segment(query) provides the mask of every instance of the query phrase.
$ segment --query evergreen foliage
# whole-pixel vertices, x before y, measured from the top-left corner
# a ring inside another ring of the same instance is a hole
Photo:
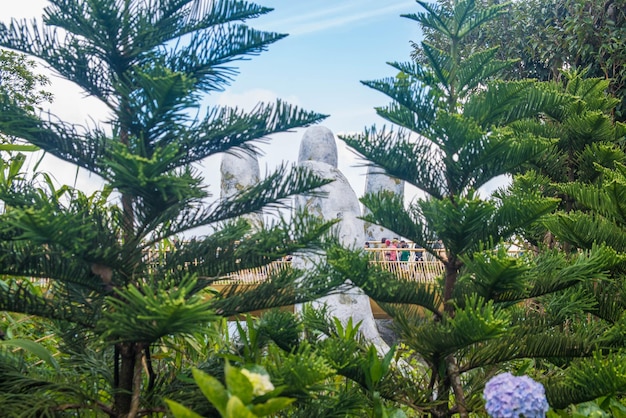
[[[588,76],[609,81],[608,92],[619,99],[615,112],[616,119],[622,122],[626,120],[624,97],[626,86],[626,58],[624,44],[626,37],[626,2],[622,0],[596,1],[564,0],[533,0],[521,1],[479,0],[483,6],[497,5],[505,8],[506,12],[483,25],[464,39],[461,46],[462,54],[469,54],[477,48],[499,46],[496,56],[502,60],[515,59],[514,65],[504,68],[500,76],[506,79],[537,79],[541,81],[560,81],[564,75],[564,70],[574,68],[587,69]],[[414,43],[414,57],[421,63],[426,62],[426,56],[420,45]],[[439,37],[436,31],[426,30],[426,38],[437,45],[446,41]],[[455,0],[436,0],[439,5],[452,5]]]
[[[276,398],[288,406],[271,416],[282,417],[354,417],[361,416],[407,418],[405,412],[400,407],[398,386],[408,391],[411,386],[403,377],[400,370],[391,364],[397,361],[401,354],[391,349],[382,359],[375,348],[359,338],[359,324],[355,324],[350,320],[344,325],[337,319],[331,319],[326,310],[313,310],[307,306],[302,315],[276,310],[270,311],[257,321],[247,316],[244,326],[237,327],[237,334],[220,345],[219,355],[225,359],[225,373],[219,369],[211,371],[212,377],[200,382],[198,372],[194,371],[196,383],[212,404],[195,402],[194,412],[203,416],[215,416],[214,410],[218,409],[220,416],[228,416],[222,405],[230,403],[232,396],[239,396],[250,412],[260,413],[259,405]],[[258,373],[266,374],[273,385],[273,390],[259,397],[241,396],[237,394],[246,391],[247,383],[231,389],[228,374],[233,373],[232,367],[227,365],[229,361],[241,364],[253,371],[258,368]],[[172,407],[173,412],[185,410],[190,402],[187,398]],[[188,392],[197,392],[199,388],[188,388]],[[223,391],[223,386],[229,386],[228,391]]]
[[[546,388],[549,398],[556,405],[563,407],[573,402],[577,403],[593,400],[602,396],[623,394],[626,389],[626,383],[620,370],[623,364],[623,319],[626,308],[624,296],[624,262],[610,269],[602,279],[579,287],[578,291],[569,295],[570,318],[580,317],[585,318],[579,326],[588,328],[593,331],[597,347],[592,356],[574,361],[566,368],[555,373]],[[560,185],[558,189],[572,198],[577,208],[569,212],[556,213],[544,222],[555,235],[557,241],[567,243],[577,248],[587,249],[599,244],[607,245],[624,255],[625,249],[623,240],[624,230],[623,194],[626,190],[626,165],[616,162],[613,169],[595,164],[599,180],[596,184],[569,183]],[[594,388],[589,391],[582,388]]]
[[[531,162],[546,161],[549,152],[559,147],[562,132],[551,131],[544,119],[562,117],[585,105],[558,89],[529,80],[505,82],[496,78],[509,63],[496,60],[496,49],[466,49],[467,42],[482,26],[505,11],[506,3],[483,7],[474,0],[459,0],[436,4],[418,1],[426,12],[404,16],[418,22],[428,35],[420,45],[421,60],[407,64],[391,63],[400,72],[395,78],[363,83],[391,97],[392,104],[377,109],[378,114],[400,128],[367,129],[364,133],[341,138],[370,164],[381,168],[389,175],[417,187],[427,195],[405,206],[403,200],[385,193],[365,196],[362,201],[371,212],[365,220],[381,225],[426,248],[445,265],[444,275],[435,283],[404,282],[363,262],[354,261],[360,268],[343,271],[390,314],[399,328],[401,341],[412,349],[424,365],[421,390],[429,396],[424,410],[439,418],[458,414],[463,417],[484,407],[482,393],[486,380],[503,371],[523,372],[529,361],[545,362],[549,371],[564,364],[553,359],[590,358],[599,346],[589,337],[590,327],[569,327],[570,313],[584,306],[585,298],[565,309],[573,294],[607,278],[606,270],[619,265],[623,259],[612,249],[600,245],[569,255],[554,251],[537,256],[511,257],[504,251],[503,243],[525,235],[529,228],[556,209],[560,200],[542,192],[541,187],[516,187],[515,193],[502,190],[486,198],[478,190],[503,174],[515,172]],[[600,123],[604,111],[616,103],[600,94],[597,101],[588,102],[589,118],[576,118],[571,123],[594,138],[596,130],[615,140],[612,125]],[[604,91],[594,81],[579,81],[578,87],[590,93]],[[445,254],[434,251],[433,243],[440,238],[445,246]],[[580,399],[563,395],[570,404]],[[555,394],[549,391],[548,400],[556,400]]]
[[[131,417],[164,411],[163,388],[176,386],[177,374],[198,360],[194,355],[177,353],[176,347],[197,349],[208,337],[212,323],[222,316],[310,300],[336,285],[315,275],[288,270],[248,295],[242,287],[232,286],[219,295],[208,286],[244,268],[263,266],[301,248],[318,248],[331,225],[297,213],[289,223],[283,218],[257,231],[239,216],[282,206],[291,195],[310,193],[328,182],[296,167],[281,166],[253,187],[225,200],[206,203],[210,195],[197,167],[208,157],[225,152],[258,152],[254,144],[270,135],[322,121],[326,116],[300,109],[284,102],[261,103],[248,112],[237,108],[210,107],[202,116],[201,102],[205,94],[223,90],[236,74],[235,61],[259,54],[286,35],[255,30],[244,23],[272,10],[253,3],[231,0],[167,0],[151,2],[140,0],[52,0],[45,9],[43,23],[13,20],[0,26],[0,46],[43,60],[51,69],[106,105],[108,120],[83,127],[37,113],[7,90],[0,93],[0,131],[38,146],[47,153],[100,177],[106,186],[91,196],[67,186],[56,187],[48,176],[29,179],[15,175],[0,186],[0,198],[8,209],[0,217],[0,274],[7,276],[0,288],[0,310],[38,315],[53,320],[64,342],[59,350],[61,373],[51,374],[36,368],[20,367],[1,372],[3,407],[19,408],[20,416],[43,416],[93,410],[112,417]],[[211,232],[184,243],[168,256],[158,250],[182,235],[202,227]],[[64,372],[81,361],[94,366],[82,368],[72,377]],[[36,278],[49,285],[47,292],[39,292],[29,283]],[[29,396],[29,403],[13,402],[20,396]],[[82,376],[89,384],[77,384]],[[299,285],[308,292],[295,292]]]

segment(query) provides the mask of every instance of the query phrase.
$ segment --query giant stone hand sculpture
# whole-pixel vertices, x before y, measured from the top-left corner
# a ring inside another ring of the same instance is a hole
[[[400,180],[392,178],[387,175],[379,168],[370,166],[367,171],[365,187],[365,193],[367,194],[372,193],[373,194],[385,191],[389,191],[401,196],[404,196],[404,182]],[[364,223],[366,241],[379,241],[383,238],[387,238],[390,239],[399,236],[394,232],[381,226],[366,222]],[[363,210],[363,215],[367,215],[369,211],[365,206]]]
[[[248,187],[258,184],[260,180],[260,170],[258,160],[254,153],[242,151],[235,153],[227,153],[223,154],[221,164],[221,193],[220,195],[221,199],[229,198]],[[263,219],[261,214],[254,213],[243,216],[251,223],[253,228],[259,229],[263,224]]]
[[[305,131],[300,147],[298,165],[306,168],[323,178],[332,179],[333,182],[323,187],[324,196],[300,196],[296,198],[296,206],[300,208],[307,208],[310,213],[317,215],[327,220],[341,219],[337,226],[339,238],[342,244],[349,247],[362,246],[365,240],[364,235],[364,225],[362,220],[358,219],[361,213],[360,203],[354,191],[346,178],[337,168],[338,153],[334,135],[329,129],[322,126],[312,126]],[[314,302],[313,306],[327,305],[331,315],[341,320],[345,324],[351,317],[354,323],[361,322],[360,331],[364,338],[378,347],[379,352],[386,352],[389,348],[380,336],[371,309],[369,297],[362,292],[359,288],[348,286],[346,292],[327,296]],[[300,267],[306,268],[306,258],[300,257],[294,257],[294,263]]]

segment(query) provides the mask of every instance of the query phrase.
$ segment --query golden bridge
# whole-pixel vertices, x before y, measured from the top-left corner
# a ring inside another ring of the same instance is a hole
[[[422,282],[430,282],[443,273],[444,267],[442,263],[435,257],[422,248],[365,248],[365,251],[370,254],[370,263],[378,265],[383,268],[394,273],[400,278],[411,281]],[[262,282],[274,272],[281,270],[291,263],[285,260],[276,261],[264,266],[239,271],[229,276],[224,283],[229,282],[234,282],[244,284],[253,284]],[[387,259],[386,254],[392,251],[397,253],[395,262]],[[408,252],[407,261],[400,261],[400,252]],[[446,250],[435,250],[443,252]]]
[[[443,273],[445,266],[435,257],[422,248],[364,248],[370,254],[370,263],[378,265],[385,269],[394,273],[399,277],[407,280],[419,282],[430,282]],[[290,261],[283,260],[273,262],[267,265],[239,271],[231,275],[225,280],[217,282],[214,286],[217,290],[230,283],[245,284],[253,284],[263,282],[268,277],[290,265]],[[379,319],[386,319],[390,317],[370,298],[370,304],[374,318]],[[391,250],[397,252],[395,261],[388,260],[388,254]],[[400,252],[405,252],[403,259],[408,261],[400,261]],[[261,312],[254,312],[253,315],[261,314]],[[292,310],[292,306],[285,309]],[[443,252],[446,250],[437,250]]]
[[[403,248],[367,247],[363,249],[370,255],[370,263],[378,265],[384,269],[392,272],[398,277],[405,280],[419,282],[431,282],[444,273],[444,265],[434,255],[423,248]],[[222,281],[216,282],[215,286],[218,290],[228,284],[253,284],[262,282],[273,273],[280,271],[290,265],[291,261],[281,260],[259,267],[243,270],[234,273]],[[375,319],[386,319],[390,317],[370,298],[370,305]],[[508,249],[509,254],[516,256],[521,255],[519,250]],[[434,250],[441,258],[445,257],[445,249]],[[391,251],[396,252],[395,257],[388,257]],[[396,258],[390,261],[389,258]]]

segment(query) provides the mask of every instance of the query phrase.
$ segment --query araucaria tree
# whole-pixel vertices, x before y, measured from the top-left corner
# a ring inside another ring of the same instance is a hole
[[[297,295],[293,288],[297,272],[287,271],[259,288],[255,298],[232,288],[226,298],[201,293],[209,284],[238,270],[261,265],[315,242],[330,226],[295,215],[289,224],[279,221],[271,228],[255,230],[240,216],[281,204],[289,196],[314,190],[327,182],[296,168],[281,167],[254,186],[224,201],[207,204],[208,193],[195,166],[209,156],[224,152],[255,152],[254,141],[275,133],[321,121],[325,115],[302,110],[280,101],[258,105],[252,110],[212,107],[200,118],[202,95],[222,90],[236,73],[232,61],[260,53],[286,35],[257,31],[242,23],[272,10],[252,3],[232,0],[51,0],[42,23],[14,20],[0,27],[0,46],[44,60],[50,68],[105,105],[109,112],[107,121],[86,128],[47,117],[39,118],[7,94],[0,95],[0,132],[22,138],[57,157],[100,177],[106,186],[91,197],[71,188],[18,180],[0,191],[7,212],[0,217],[0,275],[13,277],[0,285],[0,310],[26,313],[54,320],[65,333],[58,371],[38,374],[36,368],[25,370],[13,360],[0,362],[0,388],[4,413],[18,410],[26,416],[50,416],[78,410],[93,409],[112,417],[131,417],[165,410],[161,398],[177,375],[174,369],[158,375],[167,366],[186,367],[180,356],[172,356],[171,348],[154,356],[163,339],[206,333],[211,320],[235,313],[307,300],[316,286],[307,286]],[[149,250],[180,234],[203,226],[212,232],[182,244],[174,253],[157,261]],[[23,278],[48,279],[51,291],[42,293]],[[77,373],[64,373],[65,364]],[[108,362],[110,370],[98,368]],[[88,375],[89,384],[79,384]],[[166,394],[176,400],[177,393]]]
[[[506,69],[503,75],[504,79],[520,79],[533,78],[541,81],[560,80],[563,75],[563,68],[586,68],[588,77],[604,78],[610,82],[608,92],[620,99],[615,109],[615,116],[618,121],[624,121],[626,117],[623,100],[626,89],[625,76],[626,49],[624,45],[626,38],[626,2],[622,0],[596,1],[562,0],[529,0],[506,2],[506,12],[492,20],[465,40],[461,48],[469,52],[477,45],[500,45],[497,56],[502,59],[516,59],[515,64]],[[502,4],[503,0],[480,0],[481,5]],[[422,62],[425,58],[421,52],[421,48],[416,43],[415,57]],[[437,34],[432,32],[433,37],[428,36],[431,42],[438,44]],[[438,4],[452,4],[454,0],[437,0]]]
[[[561,106],[563,98],[531,81],[503,82],[493,78],[510,63],[496,60],[496,48],[468,51],[461,48],[465,39],[482,25],[502,12],[504,5],[481,8],[472,0],[458,0],[445,7],[418,1],[426,13],[405,15],[437,35],[438,45],[425,42],[421,44],[426,63],[391,63],[399,73],[397,77],[363,83],[394,99],[390,106],[377,108],[377,114],[401,127],[397,130],[371,128],[362,134],[341,138],[372,164],[388,174],[417,187],[426,194],[406,207],[403,201],[390,194],[367,195],[361,201],[372,211],[367,220],[384,226],[422,246],[438,257],[446,269],[441,279],[431,283],[402,281],[363,262],[349,271],[354,282],[386,309],[400,329],[402,341],[413,350],[424,364],[424,380],[416,385],[418,389],[396,394],[396,399],[439,418],[458,414],[463,417],[482,408],[482,388],[488,378],[503,370],[518,370],[525,363],[519,359],[550,358],[589,355],[593,350],[582,335],[569,331],[562,317],[548,315],[532,308],[531,300],[600,276],[601,269],[615,260],[610,251],[599,249],[576,256],[574,262],[555,252],[536,258],[513,258],[497,248],[554,208],[557,200],[545,198],[536,190],[518,194],[497,193],[487,198],[481,196],[479,189],[498,176],[509,173],[524,162],[545,152],[553,141],[533,135],[526,120]],[[445,255],[433,250],[433,243],[440,238],[445,246]]]

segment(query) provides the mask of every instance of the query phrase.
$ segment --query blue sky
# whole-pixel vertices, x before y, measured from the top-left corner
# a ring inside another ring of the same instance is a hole
[[[208,103],[249,107],[260,101],[271,101],[277,97],[307,109],[331,115],[323,124],[336,134],[359,131],[372,124],[381,125],[386,123],[375,115],[374,107],[387,105],[387,97],[362,85],[359,80],[372,80],[396,75],[395,70],[385,62],[409,60],[410,41],[419,41],[420,33],[417,23],[399,16],[405,13],[415,13],[423,10],[414,0],[260,0],[256,3],[275,9],[268,14],[247,23],[254,28],[290,34],[286,38],[271,45],[267,51],[246,61],[238,62],[239,74],[224,92],[210,97]],[[54,79],[53,91],[56,99],[51,111],[74,122],[83,123],[89,119],[98,119],[102,111],[97,102],[84,98],[75,88],[60,80]],[[291,134],[278,135],[267,145],[261,146],[266,155],[260,159],[261,170],[271,169],[284,160],[296,162],[302,130]],[[46,0],[0,0],[3,4],[0,19],[5,23],[12,17],[39,17]],[[363,193],[364,169],[354,167],[357,162],[352,154],[338,140],[341,170],[346,174],[358,196]],[[207,161],[204,165],[212,193],[219,193],[215,188],[219,183],[214,177],[215,161]],[[57,178],[63,178],[63,173],[55,166]]]
[[[382,94],[362,85],[360,81],[395,76],[396,71],[385,63],[392,61],[407,61],[411,52],[410,41],[420,41],[420,29],[414,21],[400,17],[401,14],[420,12],[420,7],[414,0],[346,0],[342,1],[322,0],[309,1],[279,0],[267,0],[259,3],[275,9],[270,13],[248,23],[255,28],[290,34],[286,38],[270,46],[269,50],[241,65],[239,75],[228,90],[215,99],[222,104],[250,105],[256,101],[279,97],[307,109],[330,115],[322,124],[337,134],[359,131],[373,124],[381,125],[386,122],[375,114],[374,107],[386,105],[389,100]],[[267,157],[262,159],[271,167],[281,159],[296,161],[302,130],[293,135],[278,135],[269,146],[263,146]],[[358,196],[363,193],[365,169],[354,167],[358,163],[353,154],[338,141],[341,169],[348,177]]]
[[[413,0],[349,0],[340,2],[327,0],[305,1],[281,0],[267,0],[261,3],[274,8],[274,12],[249,22],[253,27],[290,34],[287,38],[272,45],[268,51],[240,66],[241,73],[226,94],[241,94],[258,89],[271,91],[279,96],[294,101],[306,108],[331,115],[325,124],[334,131],[347,131],[360,130],[374,118],[374,106],[387,104],[385,96],[361,85],[360,80],[368,80],[395,75],[395,70],[387,65],[386,61],[406,61],[411,51],[409,41],[419,38],[419,30],[416,23],[398,15],[418,11],[419,7]]]

